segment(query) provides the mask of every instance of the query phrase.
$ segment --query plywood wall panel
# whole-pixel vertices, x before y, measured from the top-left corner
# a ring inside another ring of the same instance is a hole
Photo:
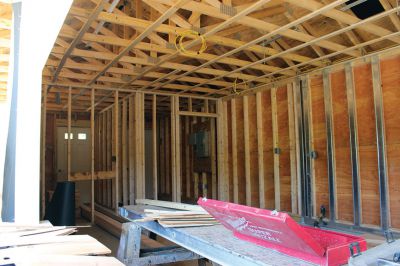
[[[276,96],[277,104],[277,108],[279,145],[281,152],[279,156],[279,166],[280,188],[280,204],[281,210],[286,211],[291,211],[291,179],[290,156],[289,123],[288,111],[287,86],[277,88]]]
[[[400,117],[399,113],[400,101],[400,55],[393,58],[384,60],[381,61],[381,73],[384,113],[384,118],[387,149],[387,156],[388,176],[390,207],[390,220],[392,228],[400,229]]]
[[[337,219],[340,220],[352,222],[353,220],[353,203],[352,180],[352,175],[350,151],[349,120],[345,76],[344,70],[342,70],[331,74],[331,85],[332,105],[334,138],[335,160],[336,182],[336,193]]]
[[[273,209],[275,205],[274,182],[274,157],[273,150],[272,119],[271,98],[271,94],[268,90],[262,93],[262,112],[263,144],[264,148],[263,152],[264,162],[264,170],[265,178],[264,182],[265,200],[265,207],[268,209]]]
[[[245,175],[245,162],[244,139],[244,127],[243,104],[243,98],[236,98],[236,120],[237,154],[237,172],[238,176],[239,202],[241,204],[245,204],[246,202],[245,186],[246,182]]]
[[[248,96],[248,111],[249,133],[249,139],[250,161],[250,166],[251,188],[251,198],[252,206],[259,207],[259,183],[258,176],[259,172],[258,167],[258,157],[257,134],[257,124],[256,109],[257,111],[256,104],[256,96],[257,95],[253,94]]]
[[[314,168],[314,177],[315,190],[314,192],[317,214],[319,214],[319,209],[323,204],[327,211],[326,216],[329,217],[329,186],[328,181],[327,158],[327,149],[325,111],[324,100],[324,92],[322,80],[322,76],[317,76],[310,79],[310,83],[311,97],[310,101],[312,112],[312,118],[311,116],[313,143],[314,149],[319,156],[313,160]]]
[[[371,67],[368,63],[354,68],[354,78],[357,119],[358,135],[359,151],[359,165],[361,181],[360,188],[361,193],[362,215],[362,224],[375,225],[380,225],[379,184],[376,139],[375,121],[374,104]]]

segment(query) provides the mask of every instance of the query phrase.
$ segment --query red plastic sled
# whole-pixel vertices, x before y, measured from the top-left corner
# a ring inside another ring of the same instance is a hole
[[[286,213],[266,210],[214,200],[200,198],[197,203],[206,210],[239,238],[280,252],[307,261],[321,265],[329,265],[329,266],[346,264],[350,255],[350,244],[357,242],[361,251],[365,251],[367,247],[365,239],[361,237],[300,225]]]

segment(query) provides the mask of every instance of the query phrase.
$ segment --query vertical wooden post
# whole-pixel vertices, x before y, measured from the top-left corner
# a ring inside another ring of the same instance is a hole
[[[95,101],[95,89],[92,88],[91,93],[91,114],[90,118],[91,118],[90,122],[91,126],[91,223],[94,224],[95,215],[94,214],[95,210],[94,205],[95,207],[94,196],[94,185],[95,165],[95,161],[94,157],[95,155],[94,151],[95,147],[95,131],[94,127],[95,105],[94,107]]]
[[[122,122],[121,132],[122,142],[121,140],[122,158],[122,185],[123,203],[124,205],[128,205],[129,194],[128,179],[128,166],[127,145],[127,119],[128,111],[127,100],[122,101],[122,118],[121,122]]]
[[[71,172],[71,126],[72,104],[72,89],[73,88],[69,87],[68,92],[68,109],[67,128],[68,133],[67,144],[67,180],[71,179],[70,178]]]
[[[128,128],[129,134],[128,132],[129,138],[128,136],[129,148],[129,205],[133,205],[135,201],[135,146],[134,125],[135,120],[134,111],[134,96],[130,96],[129,99],[129,124]]]
[[[169,120],[172,119],[172,115],[170,118],[168,117],[165,118],[165,139],[164,137],[165,143],[165,170],[166,168],[165,175],[165,185],[166,191],[165,189],[166,194],[170,194],[171,192],[171,180],[172,160],[172,153],[171,136],[172,128],[169,128],[171,124]],[[172,105],[171,107],[171,113],[172,111]]]
[[[231,103],[231,116],[232,136],[232,162],[233,172],[232,170],[233,176],[233,187],[234,203],[238,203],[239,201],[239,192],[238,181],[237,160],[237,137],[236,130],[237,132],[236,121],[236,100],[232,98]]]
[[[154,93],[153,97],[152,108],[152,138],[153,146],[152,144],[153,152],[153,195],[155,200],[159,199],[158,198],[158,183],[157,154],[157,148],[158,144],[157,139],[157,97]]]
[[[297,183],[296,148],[296,138],[295,134],[294,115],[293,89],[292,84],[287,84],[288,113],[289,133],[289,138],[290,160],[291,183],[291,210],[293,213],[297,213]]]
[[[279,162],[279,146],[278,127],[277,106],[276,92],[277,88],[272,88],[271,91],[271,96],[272,118],[273,137],[274,159],[274,179],[275,201],[275,209],[280,210],[280,183]]]
[[[243,97],[243,118],[244,116],[243,124],[244,130],[244,139],[245,159],[245,163],[246,195],[246,205],[251,206],[252,206],[252,199],[251,195],[252,189],[251,177],[250,168],[250,153],[249,132],[249,123],[248,102],[248,96],[246,95],[244,96]]]
[[[135,174],[136,180],[136,197],[140,199],[145,198],[146,194],[145,193],[145,171],[144,164],[145,164],[144,151],[144,96],[142,92],[137,92],[135,98],[135,136],[136,142],[135,140],[136,154],[135,156],[136,160],[136,176]]]
[[[265,208],[265,189],[264,156],[264,149],[263,138],[262,107],[262,96],[261,92],[257,92],[256,95],[256,108],[257,130],[257,142],[258,160],[259,182],[259,200],[260,208]]]
[[[186,142],[185,149],[185,161],[186,177],[185,175],[186,183],[186,198],[190,198],[191,197],[190,186],[191,179],[190,164],[190,157],[189,155],[190,151],[190,147],[188,142]],[[184,136],[187,140],[189,137],[189,129],[190,125],[189,122],[189,118],[187,115],[185,118],[185,136]]]
[[[114,133],[115,131],[114,136],[115,143],[114,141],[115,147],[115,212],[118,213],[118,209],[120,197],[119,184],[119,170],[120,166],[119,157],[119,109],[119,102],[118,104],[119,98],[119,94],[118,90],[116,90],[114,96]]]
[[[386,146],[386,137],[385,132],[383,103],[382,88],[381,74],[380,67],[380,62],[379,57],[376,55],[372,57],[371,61],[372,79],[373,83],[374,101],[376,128],[377,141],[378,163],[379,185],[380,201],[380,213],[381,219],[380,223],[383,230],[387,230],[390,226],[390,202],[388,196],[388,176],[387,169]]]
[[[217,167],[216,164],[217,162],[216,157],[217,159],[216,152],[216,124],[216,119],[214,118],[210,118],[210,123],[211,123],[210,127],[211,147],[211,173],[212,193],[212,197],[213,199],[217,199],[217,175],[216,171]],[[223,161],[221,161],[222,167],[224,166]]]
[[[108,110],[107,113],[107,125],[106,123],[107,129],[107,138],[106,142],[107,148],[107,170],[110,171],[114,170],[112,164],[112,148],[114,139],[113,138],[112,121],[112,110]],[[106,195],[106,201],[107,207],[111,208],[113,207],[112,192],[112,184],[115,180],[115,178],[113,182],[113,180],[105,180],[106,186],[105,185]]]
[[[46,131],[47,109],[47,86],[46,86],[43,91],[43,100],[42,111],[42,115],[41,124],[42,122],[41,132],[42,136],[41,137],[41,177],[40,184],[41,182],[41,189],[40,193],[41,197],[41,218],[44,216],[45,212],[45,194],[46,170],[46,159],[45,161],[46,155]]]
[[[171,111],[171,130],[172,128],[171,140],[172,156],[171,154],[172,162],[172,200],[176,202],[181,202],[181,180],[180,157],[180,127],[179,104],[179,96],[171,96],[171,104],[172,102]]]
[[[225,126],[227,122],[224,110],[224,102],[220,99],[218,99],[216,104],[217,104],[217,151],[218,164],[217,168],[218,172],[218,195],[219,195],[218,199],[223,200],[228,200],[229,188],[229,180],[226,175],[227,171],[226,170],[226,163],[227,163],[225,155],[226,149],[225,143],[226,139],[226,130]]]

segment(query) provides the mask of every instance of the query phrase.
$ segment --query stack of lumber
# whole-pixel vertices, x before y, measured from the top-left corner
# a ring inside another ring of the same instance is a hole
[[[214,225],[219,223],[211,215],[204,211],[163,211],[159,210],[145,209],[145,217],[140,220],[145,221],[155,220],[164,227],[184,227],[205,226],[209,226]]]
[[[219,224],[216,219],[212,216],[200,206],[196,205],[187,204],[172,202],[155,200],[143,199],[137,199],[136,204],[146,205],[150,206],[161,207],[168,210],[150,209],[144,209],[145,217],[142,219],[136,221],[158,221],[158,223],[164,227],[188,227],[205,226],[209,226]]]
[[[87,235],[69,235],[76,232],[77,228],[71,228],[63,226],[53,226],[49,223],[45,223],[32,226],[30,225],[22,225],[11,223],[0,223],[0,265],[72,265],[123,265],[116,259],[112,257],[92,256],[93,255],[104,255],[112,253],[109,249],[92,237]]]

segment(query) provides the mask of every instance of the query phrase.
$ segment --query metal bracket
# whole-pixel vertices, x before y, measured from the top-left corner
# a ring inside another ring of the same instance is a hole
[[[277,147],[278,148],[274,148],[274,154],[280,154],[281,153],[281,149]]]
[[[232,7],[233,6],[222,4],[221,2],[220,7],[220,12],[227,15],[232,16],[236,15],[237,13],[237,12],[236,8]]]
[[[391,243],[395,241],[393,234],[393,232],[389,230],[385,230],[387,231],[384,231],[384,235],[387,242],[388,243],[390,244]]]
[[[354,242],[349,245],[349,246],[351,257],[356,257],[361,255],[361,251],[360,246],[358,242]],[[354,249],[355,247],[355,251]]]
[[[317,159],[318,158],[318,154],[317,151],[311,151],[309,154],[310,158],[313,159]]]

